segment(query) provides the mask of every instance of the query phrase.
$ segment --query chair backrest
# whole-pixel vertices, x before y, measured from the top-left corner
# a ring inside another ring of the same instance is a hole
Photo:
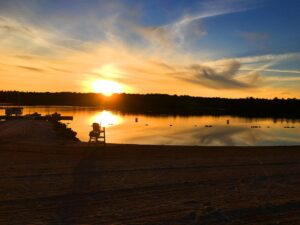
[[[101,125],[100,127],[99,123],[94,123],[92,124],[93,130],[94,131],[98,131],[96,132],[100,131]]]

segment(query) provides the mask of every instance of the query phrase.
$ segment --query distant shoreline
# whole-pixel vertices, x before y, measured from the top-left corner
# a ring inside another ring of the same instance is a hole
[[[246,98],[235,99],[196,97],[159,94],[115,94],[109,97],[100,94],[92,93],[81,93],[61,92],[57,93],[41,92],[27,92],[5,91],[0,91],[0,103],[30,106],[35,106],[39,105],[50,106],[79,106],[100,107],[109,110],[115,110],[124,113],[136,113],[152,115],[159,115],[163,114],[168,115],[213,115],[217,116],[226,115],[239,116],[243,117],[282,118],[300,119],[300,99],[280,99],[276,98],[272,99]]]

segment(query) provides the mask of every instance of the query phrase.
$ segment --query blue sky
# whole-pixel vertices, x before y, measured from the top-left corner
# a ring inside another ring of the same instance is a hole
[[[300,15],[300,1],[294,0],[184,0],[178,1],[167,0],[161,1],[115,0],[111,1],[87,0],[29,0],[24,0],[0,1],[0,49],[2,53],[0,60],[0,77],[2,81],[1,89],[33,90],[40,91],[93,91],[92,84],[101,80],[108,80],[121,84],[124,92],[183,94],[202,96],[241,97],[300,97],[299,87],[300,83],[300,31],[299,27]],[[165,81],[170,84],[166,88]]]

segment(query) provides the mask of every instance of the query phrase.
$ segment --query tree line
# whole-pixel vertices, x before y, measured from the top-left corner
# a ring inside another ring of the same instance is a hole
[[[32,106],[41,105],[49,106],[53,105],[58,106],[85,106],[100,107],[104,109],[117,110],[126,113],[156,114],[181,115],[232,115],[250,117],[263,117],[300,118],[300,99],[282,99],[276,98],[272,99],[252,98],[238,98],[234,99],[214,97],[210,98],[202,97],[183,96],[162,94],[114,94],[109,97],[96,93],[84,93],[62,92],[51,93],[49,92],[29,92],[7,91],[0,91],[0,103],[16,105]]]

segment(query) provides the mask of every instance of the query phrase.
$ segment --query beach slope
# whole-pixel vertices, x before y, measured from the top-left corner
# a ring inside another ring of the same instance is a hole
[[[114,145],[88,147],[84,144],[70,145],[21,144],[1,143],[0,151],[0,224],[138,224],[294,224],[300,224],[300,147],[194,147],[170,146]]]

